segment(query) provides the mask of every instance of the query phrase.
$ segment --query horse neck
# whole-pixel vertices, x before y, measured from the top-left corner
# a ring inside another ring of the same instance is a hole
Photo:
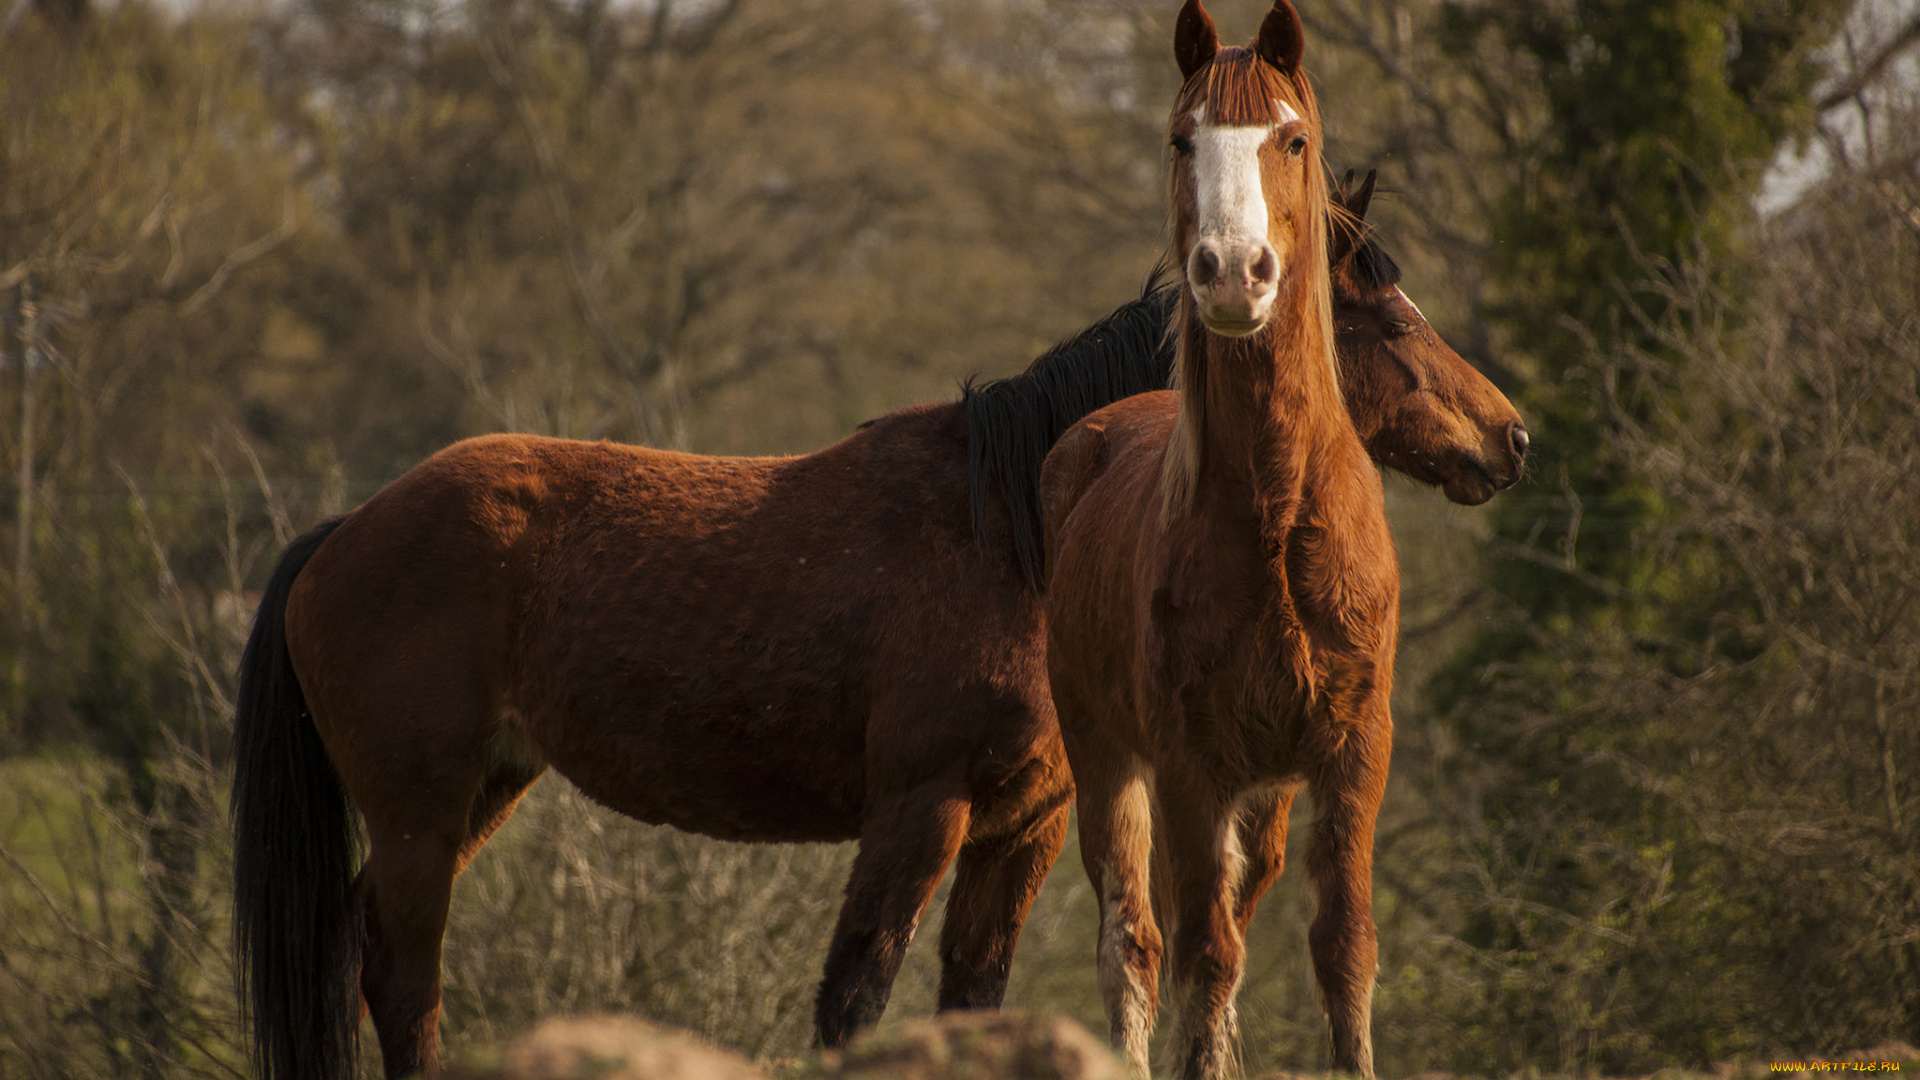
[[[1391,376],[1382,374],[1393,369],[1394,361],[1385,355],[1386,343],[1368,330],[1337,335],[1336,349],[1340,393],[1352,425],[1363,445],[1370,445],[1387,425],[1389,416],[1397,404],[1391,391]],[[1340,321],[1336,306],[1336,325]]]
[[[1176,437],[1188,440],[1187,453],[1198,457],[1192,471],[1190,509],[1249,507],[1272,526],[1291,526],[1305,500],[1335,472],[1345,472],[1366,455],[1341,399],[1331,349],[1330,329],[1307,274],[1288,274],[1289,291],[1277,300],[1274,318],[1264,331],[1243,339],[1226,339],[1204,330],[1189,293],[1182,302],[1181,413]]]

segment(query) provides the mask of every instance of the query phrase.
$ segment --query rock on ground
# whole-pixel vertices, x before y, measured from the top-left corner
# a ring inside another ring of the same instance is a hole
[[[798,1070],[804,1077],[840,1080],[1126,1080],[1126,1071],[1117,1058],[1084,1027],[1061,1015],[985,1011],[949,1014],[880,1029],[841,1051],[823,1052],[817,1065]]]
[[[884,1027],[842,1050],[776,1063],[771,1071],[781,1080],[1129,1080],[1121,1063],[1088,1030],[1063,1016],[1021,1013],[977,1012],[953,1014]],[[769,1080],[769,1075],[745,1059],[686,1034],[633,1017],[607,1015],[548,1020],[496,1053],[470,1059],[445,1071],[443,1080]]]
[[[692,1036],[633,1017],[605,1015],[554,1019],[543,1022],[493,1058],[455,1067],[443,1073],[444,1080],[767,1080],[767,1076],[742,1056],[713,1046]]]

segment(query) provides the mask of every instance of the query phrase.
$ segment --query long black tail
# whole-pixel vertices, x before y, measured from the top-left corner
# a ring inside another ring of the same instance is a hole
[[[242,1006],[250,1021],[255,1071],[262,1080],[345,1080],[357,1076],[359,922],[352,900],[352,882],[359,860],[358,834],[353,812],[313,724],[291,664],[285,636],[285,608],[294,579],[341,519],[335,518],[299,537],[285,550],[267,586],[241,662],[235,729],[236,774],[232,794],[236,960]]]

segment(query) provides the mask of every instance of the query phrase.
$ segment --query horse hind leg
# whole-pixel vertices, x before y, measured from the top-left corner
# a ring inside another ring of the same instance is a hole
[[[1076,764],[1081,854],[1085,868],[1099,902],[1098,977],[1113,1044],[1123,1055],[1136,1078],[1149,1075],[1149,1041],[1158,1005],[1159,967],[1164,948],[1151,897],[1150,865],[1153,851],[1151,796],[1143,763],[1093,762],[1083,756]]]
[[[825,1047],[842,1046],[855,1034],[879,1021],[918,922],[966,835],[970,814],[966,791],[958,784],[933,783],[893,796],[869,800],[858,853],[829,949],[825,972],[816,1002],[816,1039]]]
[[[1237,1032],[1235,1000],[1244,965],[1245,948],[1238,918],[1238,887],[1244,856],[1238,844],[1236,814],[1205,782],[1190,779],[1182,783],[1163,772],[1159,779],[1163,832],[1169,855],[1169,902],[1173,932],[1171,972],[1177,992],[1176,1024],[1171,1043],[1177,1080],[1214,1080],[1235,1071]]]
[[[1244,939],[1259,902],[1283,874],[1290,815],[1297,788],[1290,784],[1261,789],[1244,799],[1238,817],[1239,833],[1245,862],[1237,884],[1235,918]]]
[[[362,920],[361,1016],[372,1015],[380,1038],[385,1074],[391,1079],[431,1070],[437,1060],[441,973],[440,958],[453,881],[511,814],[528,788],[544,773],[545,765],[523,758],[495,760],[473,796],[460,842],[453,846],[450,866],[444,856],[445,844],[403,832],[397,845],[390,837],[385,847],[376,842],[354,885]],[[382,850],[391,853],[396,847],[428,852],[430,857],[412,865],[404,858],[378,858]]]
[[[441,996],[441,950],[464,822],[410,823],[410,831],[369,828],[371,852],[360,879],[363,922],[363,960],[360,982],[365,1007],[378,1034],[385,1074],[390,1080],[436,1070],[438,1061]]]
[[[961,851],[943,925],[940,946],[942,973],[938,1005],[940,1010],[998,1008],[1004,1000],[1015,946],[1031,905],[1062,848],[1069,823],[1069,807],[1064,803],[1046,810],[1018,835],[968,843]]]
[[[501,823],[545,766],[517,743],[504,743],[498,707],[482,691],[460,694],[444,684],[435,713],[445,721],[431,726],[435,739],[426,738],[420,726],[377,728],[370,725],[362,760],[371,763],[349,780],[366,825],[370,849],[358,882],[363,948],[360,981],[363,1005],[378,1033],[385,1074],[391,1079],[437,1070],[442,983],[441,956],[454,879]],[[372,700],[429,700],[417,694]]]
[[[1224,879],[1232,889],[1232,922],[1243,949],[1258,903],[1283,875],[1291,809],[1298,786],[1289,784],[1260,788],[1241,799],[1227,826],[1232,830],[1222,837]],[[1177,923],[1178,902],[1176,878],[1170,853],[1177,845],[1163,836],[1156,838],[1154,866],[1156,911],[1164,924]],[[1223,1069],[1240,1043],[1237,1007],[1229,1001],[1213,1042],[1222,1048]]]

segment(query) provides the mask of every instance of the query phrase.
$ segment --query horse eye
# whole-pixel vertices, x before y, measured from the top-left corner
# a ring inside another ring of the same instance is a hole
[[[1297,157],[1303,153],[1308,141],[1304,135],[1297,135],[1288,145],[1288,151],[1290,155]]]
[[[1412,333],[1418,329],[1418,324],[1410,320],[1396,319],[1389,321],[1387,328],[1391,336],[1396,337],[1404,336]]]
[[[1179,134],[1173,134],[1170,141],[1175,154],[1180,157],[1190,157],[1193,152],[1193,144],[1186,136]]]

